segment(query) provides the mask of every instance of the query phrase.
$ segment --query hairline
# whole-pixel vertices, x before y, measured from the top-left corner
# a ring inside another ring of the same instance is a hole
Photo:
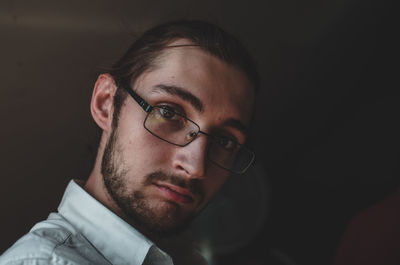
[[[247,73],[237,64],[229,62],[220,57],[208,50],[206,46],[198,44],[188,38],[174,38],[166,41],[165,46],[158,51],[154,52],[156,56],[149,64],[147,68],[138,76],[133,80],[129,80],[129,84],[130,88],[136,92],[137,87],[136,86],[137,81],[145,74],[153,71],[159,67],[162,60],[162,57],[167,55],[169,50],[173,48],[188,47],[196,47],[209,55],[230,66],[234,68],[244,75],[250,85],[249,89],[252,88],[256,92],[256,88],[249,77]],[[189,43],[179,44],[170,44],[179,41],[186,41]],[[126,93],[124,93],[124,101],[126,98]]]
[[[153,52],[154,58],[150,60],[146,68],[137,76],[132,80],[132,74],[129,81],[129,87],[136,92],[137,90],[137,82],[143,75],[151,72],[155,70],[161,66],[162,57],[167,55],[169,50],[173,48],[188,47],[196,47],[215,58],[236,69],[245,76],[247,80],[250,85],[249,89],[253,89],[254,94],[257,90],[250,77],[242,67],[236,63],[230,62],[219,56],[211,51],[207,46],[199,44],[189,38],[185,37],[175,37],[165,40],[161,45],[160,49]],[[113,116],[112,126],[117,126],[120,112],[129,94],[123,89],[117,86],[117,90],[121,93],[121,102],[118,109],[115,109],[115,104],[113,101],[114,111],[116,111]],[[172,44],[179,41],[188,42],[180,44]]]

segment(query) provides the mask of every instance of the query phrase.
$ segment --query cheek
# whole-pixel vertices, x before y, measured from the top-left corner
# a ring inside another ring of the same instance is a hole
[[[125,152],[125,158],[128,159],[127,163],[129,163],[132,169],[139,173],[148,174],[158,170],[164,167],[171,155],[171,150],[170,145],[160,140],[145,130],[142,130],[141,134],[137,134],[133,137],[130,137],[128,144],[124,146]]]

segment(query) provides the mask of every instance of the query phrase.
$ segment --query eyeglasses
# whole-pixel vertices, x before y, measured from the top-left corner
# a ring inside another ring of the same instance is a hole
[[[158,138],[173,145],[182,147],[186,146],[196,139],[199,134],[204,134],[210,138],[210,142],[207,149],[207,159],[222,168],[233,173],[240,174],[244,173],[254,161],[255,157],[254,153],[234,140],[228,137],[223,137],[211,135],[200,130],[200,127],[194,122],[178,112],[173,108],[169,106],[151,106],[128,86],[122,85],[121,87],[126,90],[129,94],[141,107],[147,114],[143,124],[144,128],[149,132]]]

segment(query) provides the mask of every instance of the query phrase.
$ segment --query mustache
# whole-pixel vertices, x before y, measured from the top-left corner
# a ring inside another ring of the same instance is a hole
[[[158,181],[164,181],[176,186],[178,186],[182,188],[187,189],[192,193],[195,195],[200,196],[201,200],[204,198],[204,191],[200,180],[196,179],[189,179],[182,177],[181,177],[174,175],[168,175],[160,171],[156,171],[148,175],[147,176],[144,181],[144,185],[151,185],[153,182]]]

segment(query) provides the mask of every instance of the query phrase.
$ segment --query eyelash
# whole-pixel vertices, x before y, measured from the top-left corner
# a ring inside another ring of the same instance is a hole
[[[153,106],[161,107],[165,107],[169,108],[175,112],[176,113],[184,116],[187,117],[186,114],[186,113],[182,107],[176,104],[172,103],[160,103]]]
[[[226,138],[234,141],[239,144],[239,140],[234,135],[230,133],[225,131],[226,132],[222,132],[214,135],[217,135],[215,136],[222,138]]]
[[[158,103],[153,106],[162,107],[166,107],[171,108],[174,112],[178,114],[186,117],[190,119],[187,115],[186,112],[183,107],[175,103],[169,102],[161,102],[163,103]],[[209,133],[212,135],[223,138],[227,138],[236,142],[240,144],[240,142],[237,137],[233,134],[229,132],[225,131],[217,131],[214,133]]]

